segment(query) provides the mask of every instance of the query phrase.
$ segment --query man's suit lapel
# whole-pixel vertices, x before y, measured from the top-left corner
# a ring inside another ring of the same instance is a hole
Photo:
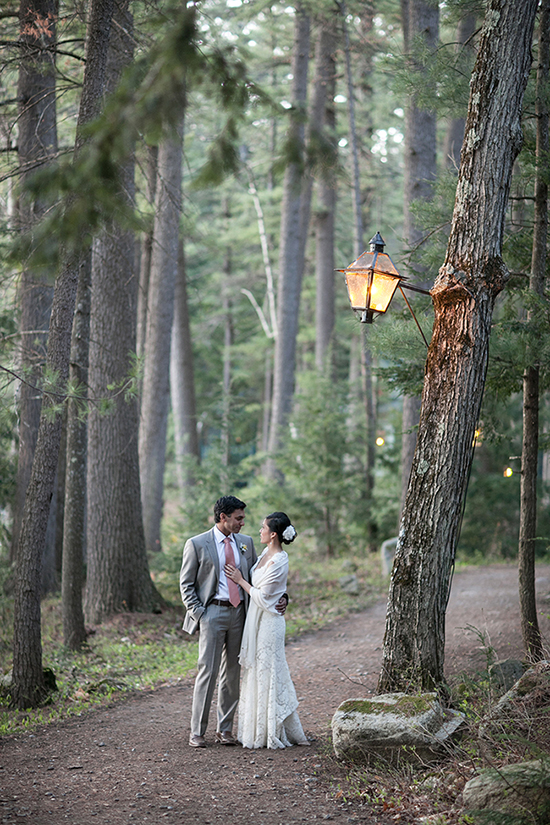
[[[239,552],[240,558],[240,566],[241,572],[244,578],[248,581],[249,572],[248,565],[248,560],[246,557],[246,551],[247,545],[240,540],[237,535],[233,534],[236,541]]]
[[[217,573],[218,581],[220,574],[220,568],[219,559],[216,542],[213,529],[212,529],[209,534],[207,539],[205,543],[205,549],[210,555],[215,566]]]

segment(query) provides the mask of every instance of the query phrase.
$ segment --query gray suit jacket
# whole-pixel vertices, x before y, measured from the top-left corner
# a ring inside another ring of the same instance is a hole
[[[191,538],[185,544],[180,575],[180,591],[186,612],[182,629],[191,634],[195,633],[201,617],[209,603],[214,599],[218,588],[220,570],[215,538],[212,530]],[[250,570],[257,560],[257,556],[252,538],[243,534],[233,534],[240,552],[240,566],[243,577],[248,580]],[[244,592],[245,608],[247,607],[249,596]]]

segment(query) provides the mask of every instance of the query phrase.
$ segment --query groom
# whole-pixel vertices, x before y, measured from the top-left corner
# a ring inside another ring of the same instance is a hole
[[[239,533],[244,524],[246,504],[234,496],[222,496],[214,505],[215,525],[213,529],[190,539],[185,543],[180,578],[180,591],[186,610],[183,629],[191,635],[200,629],[199,642],[198,671],[194,688],[189,745],[198,748],[206,747],[205,736],[214,689],[219,674],[216,741],[225,745],[236,745],[236,740],[232,733],[233,718],[238,704],[240,671],[238,659],[249,595],[224,575],[224,565],[229,561],[239,569],[246,580],[257,558],[252,538]],[[284,596],[276,607],[280,613],[285,613],[287,600]]]

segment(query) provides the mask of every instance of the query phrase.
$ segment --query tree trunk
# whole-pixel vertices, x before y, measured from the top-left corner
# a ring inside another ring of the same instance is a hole
[[[153,223],[150,229],[143,236],[141,244],[139,284],[137,311],[137,353],[139,358],[143,358],[144,353],[147,319],[147,308],[153,239]],[[147,153],[146,172],[146,201],[154,209],[157,179],[158,146],[149,146],[145,149]]]
[[[187,289],[185,255],[183,243],[180,239],[178,273],[175,289],[170,368],[170,383],[175,435],[175,448],[179,490],[183,494],[195,483],[196,467],[200,460],[200,454],[197,423],[193,355]]]
[[[158,177],[155,206],[155,221],[148,300],[148,306],[139,442],[140,475],[144,525],[147,553],[161,550],[160,528],[162,516],[167,423],[169,407],[169,372],[175,286],[178,272],[179,222],[181,213],[182,145],[181,135],[164,138],[159,148],[158,161]],[[183,109],[184,102],[179,100],[178,105]]]
[[[509,276],[501,256],[505,214],[514,160],[521,146],[521,109],[530,66],[530,50],[537,0],[489,0],[471,84],[470,100],[452,224],[446,257],[432,291],[435,310],[434,332],[428,354],[418,437],[391,580],[379,691],[427,689],[444,685],[445,614],[464,497],[473,450],[474,434],[485,382],[489,337],[494,302]]]
[[[538,622],[535,581],[535,545],[537,530],[537,492],[539,437],[539,366],[536,360],[536,353],[531,353],[536,362],[526,368],[523,377],[523,433],[521,478],[520,483],[520,516],[518,570],[522,636],[526,655],[529,661],[541,661],[544,657],[543,645]],[[534,230],[531,267],[530,288],[537,296],[544,296],[548,229],[548,187],[545,174],[549,147],[549,131],[547,93],[550,56],[550,0],[542,0],[540,14],[535,108],[536,116],[536,164],[534,197],[535,201]]]
[[[65,512],[63,536],[62,577],[62,604],[64,645],[73,650],[79,650],[86,639],[86,634],[82,604],[85,510],[86,506],[86,481],[87,425],[83,413],[82,405],[74,399],[68,401],[67,424],[65,499]],[[69,376],[72,384],[83,388],[88,386],[88,370],[91,282],[91,255],[85,255],[81,262],[75,315],[73,325]]]
[[[16,573],[14,616],[14,648],[12,702],[17,708],[34,707],[41,701],[45,692],[43,672],[40,627],[40,561],[45,539],[50,504],[53,492],[61,434],[62,417],[59,413],[51,415],[52,399],[45,396],[41,417],[34,459],[25,503]],[[97,114],[104,85],[107,52],[114,4],[113,0],[95,0],[91,3],[86,52],[87,56],[77,129],[76,154],[82,145],[82,127]],[[72,255],[55,281],[47,355],[47,368],[57,375],[57,385],[63,394],[68,376],[72,325],[79,272],[78,260]]]
[[[366,526],[369,549],[374,549],[376,531],[372,517],[372,494],[374,487],[376,423],[376,411],[372,375],[372,365],[373,361],[368,339],[369,327],[363,326],[360,335],[361,346],[360,361],[362,385],[366,417],[366,429],[365,433],[366,451],[364,459],[362,502],[362,517]],[[354,248],[354,259],[358,258],[364,250],[364,232],[360,173],[359,168],[359,144],[355,114],[355,85],[353,79],[350,44],[346,19],[347,13],[345,2],[338,3],[344,35],[346,72],[348,97],[349,135],[351,149],[353,186]],[[371,29],[373,13],[372,3],[367,3],[363,11],[362,20],[362,29],[367,32]],[[372,50],[370,46],[365,51],[364,77],[369,77],[372,69]],[[354,370],[350,362],[350,373]]]
[[[231,292],[230,282],[232,265],[231,245],[228,245],[225,249],[223,268],[222,299],[222,304],[224,335],[222,385],[221,451],[221,460],[220,483],[222,489],[227,490],[229,483],[229,476],[228,469],[230,462],[230,425],[231,403],[232,366],[233,324],[230,296]],[[227,199],[225,199],[224,208],[224,216],[226,220],[226,231],[230,218],[230,211]]]
[[[431,200],[436,171],[436,112],[419,109],[413,94],[407,102],[405,118],[404,173],[404,237],[409,250],[414,250],[423,237],[423,230],[413,212],[412,205],[416,200]],[[426,50],[433,52],[437,48],[439,24],[439,14],[438,5],[427,0],[408,0],[401,3],[404,44],[409,70],[415,74],[418,83],[427,84],[426,71],[421,68],[413,54],[419,39]],[[420,399],[404,395],[403,401],[402,453],[401,462],[402,492],[406,491],[410,474],[416,441],[416,428],[420,406]],[[421,273],[421,269],[415,264],[416,271]],[[400,504],[404,505],[404,495]]]
[[[334,232],[336,201],[336,179],[334,168],[337,152],[335,137],[335,114],[334,99],[336,84],[336,62],[335,58],[336,42],[334,19],[321,20],[316,50],[315,97],[320,99],[316,109],[319,113],[319,121],[322,125],[322,141],[327,144],[324,154],[328,156],[328,144],[334,157],[327,157],[318,186],[318,206],[315,216],[316,250],[316,308],[315,361],[317,369],[321,370],[327,366],[327,357],[330,352],[335,320]]]
[[[288,163],[284,177],[280,240],[278,294],[277,300],[278,328],[275,350],[273,389],[269,444],[270,459],[266,467],[267,476],[274,478],[276,474],[274,457],[280,446],[291,409],[295,379],[296,343],[303,267],[300,263],[300,219],[302,168],[304,135],[303,118],[307,94],[307,72],[308,68],[310,20],[304,9],[298,3],[296,9],[292,67],[293,80],[292,91],[292,101],[295,111],[291,116],[288,141],[294,155],[300,159]]]
[[[19,103],[18,132],[18,152],[22,183],[42,164],[51,162],[57,151],[55,78],[56,0],[20,0],[20,34],[21,54],[17,92]],[[30,385],[39,386],[46,354],[47,335],[53,291],[49,272],[32,271],[25,267],[22,272],[19,293],[21,344],[20,367],[26,371],[28,384],[22,383],[19,395],[19,451],[13,514],[12,539],[10,554],[11,562],[16,558],[26,491],[29,481],[40,419],[41,393]],[[31,202],[25,198],[18,205],[18,222],[21,230],[29,232],[43,213],[44,205],[37,201]],[[37,27],[37,20],[44,21],[44,27]]]
[[[111,399],[112,408],[105,416],[95,406],[91,409],[88,421],[88,447],[87,490],[88,502],[87,533],[87,575],[85,611],[88,620],[95,624],[116,611],[150,611],[157,600],[148,570],[142,521],[137,442],[138,426],[137,399],[131,395],[127,398],[123,388],[129,382],[133,366],[130,356],[136,350],[136,316],[138,281],[135,268],[135,246],[133,232],[111,224],[95,242],[93,247],[89,382],[92,396]],[[133,58],[133,21],[126,2],[118,7],[109,60],[108,91],[113,92],[123,71]],[[131,204],[134,197],[134,164],[131,158],[121,170],[121,189]]]

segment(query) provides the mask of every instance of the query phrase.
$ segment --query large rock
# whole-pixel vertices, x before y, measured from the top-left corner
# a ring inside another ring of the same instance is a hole
[[[497,821],[496,817],[490,818],[490,814],[505,815],[507,825],[523,825],[529,823],[550,823],[550,763],[536,760],[533,761],[507,765],[497,769],[487,769],[466,783],[463,792],[464,812],[474,816],[476,812],[484,813],[483,822]]]
[[[460,712],[444,709],[440,704],[435,693],[409,695],[402,693],[393,693],[370,698],[350,699],[341,704],[332,720],[333,746],[337,756],[347,760],[363,762],[379,758],[395,763],[401,759],[416,761],[431,760],[440,756],[448,740],[463,722],[464,716]]]
[[[550,661],[541,661],[529,668],[521,677],[495,704],[481,721],[478,730],[478,735],[490,741],[495,738],[495,733],[498,740],[503,723],[513,724],[517,736],[529,738],[529,730],[530,720],[534,713],[544,713],[550,702]]]
[[[522,662],[516,659],[508,658],[509,659],[499,660],[493,663],[489,668],[489,674],[492,683],[496,689],[503,693],[507,691],[521,678],[525,671],[525,668]]]
[[[350,574],[339,578],[339,583],[342,590],[346,593],[350,595],[358,595],[360,591],[360,586],[358,578],[355,574]]]

